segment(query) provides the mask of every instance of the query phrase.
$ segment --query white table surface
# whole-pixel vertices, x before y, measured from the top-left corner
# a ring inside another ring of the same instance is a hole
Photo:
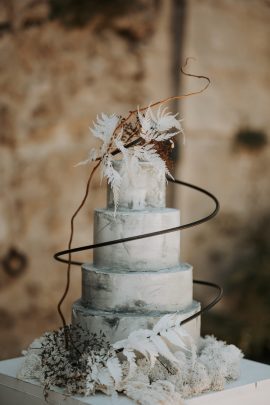
[[[100,394],[91,397],[67,396],[63,394],[61,388],[50,392],[46,403],[44,399],[42,386],[34,381],[23,381],[16,378],[17,371],[22,363],[23,359],[22,357],[0,362],[0,405],[44,405],[48,404],[53,405],[63,404],[68,405],[80,405],[84,404],[93,405],[134,405],[135,402],[121,395],[116,399]],[[207,393],[203,395],[184,401],[188,405],[270,405],[270,366],[245,359],[241,361],[241,376],[238,380],[226,385],[223,391]]]

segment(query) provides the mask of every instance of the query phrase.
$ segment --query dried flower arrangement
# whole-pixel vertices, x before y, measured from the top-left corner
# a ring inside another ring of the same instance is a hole
[[[95,149],[91,149],[88,159],[78,165],[90,163],[94,161],[99,160],[101,164],[101,169],[102,177],[105,177],[112,188],[114,199],[115,213],[118,205],[119,195],[122,179],[118,171],[115,170],[112,163],[114,158],[113,151],[121,151],[126,166],[127,172],[136,173],[139,168],[139,161],[149,162],[160,175],[165,177],[167,175],[172,176],[167,166],[165,161],[157,151],[161,149],[159,143],[162,143],[164,149],[164,141],[169,141],[173,148],[174,144],[173,138],[179,133],[183,133],[180,120],[176,119],[177,114],[173,115],[160,107],[155,115],[150,105],[143,114],[138,107],[137,113],[132,116],[129,122],[121,117],[113,114],[110,117],[102,112],[101,117],[97,116],[97,121],[91,131],[93,135],[101,140],[102,144],[99,150]]]
[[[57,387],[63,388],[66,394],[88,396],[100,392],[112,396],[113,403],[117,404],[117,393],[122,393],[142,405],[159,405],[166,404],[179,405],[183,404],[183,399],[211,390],[222,390],[226,382],[239,378],[239,365],[242,354],[239,349],[232,345],[228,345],[210,336],[200,339],[197,349],[191,338],[180,325],[181,319],[176,315],[165,315],[155,326],[153,330],[139,330],[130,334],[128,338],[111,345],[107,342],[105,336],[93,334],[86,336],[84,331],[78,328],[69,327],[69,331],[74,337],[74,341],[80,342],[80,347],[68,351],[65,346],[65,334],[63,328],[53,332],[46,333],[39,339],[35,340],[25,353],[25,361],[17,377],[23,379],[35,379],[41,382],[44,387],[44,394],[47,398],[50,389]],[[169,349],[171,344],[175,350]]]

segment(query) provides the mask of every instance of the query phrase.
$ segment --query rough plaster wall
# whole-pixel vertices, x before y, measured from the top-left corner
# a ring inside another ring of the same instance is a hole
[[[190,67],[197,72],[209,74],[212,81],[211,88],[203,95],[185,100],[180,106],[188,143],[181,151],[181,162],[177,168],[177,176],[207,188],[219,197],[222,207],[220,216],[209,224],[182,233],[182,257],[194,265],[196,276],[212,279],[227,279],[235,265],[234,259],[240,250],[251,252],[248,245],[241,246],[243,235],[252,234],[254,219],[258,217],[263,224],[269,205],[269,145],[263,142],[255,148],[247,142],[236,142],[235,135],[239,129],[260,130],[269,137],[269,24],[269,7],[266,1],[246,0],[187,0],[187,19],[185,25],[184,47],[181,57],[171,55],[171,43],[172,18],[170,14],[171,1],[142,1],[138,10],[126,10],[120,15],[104,17],[99,13],[81,25],[64,24],[57,18],[52,20],[48,17],[50,10],[48,1],[13,0],[0,3],[0,196],[0,320],[1,324],[0,345],[2,358],[16,355],[37,335],[60,324],[55,308],[63,287],[65,267],[53,261],[52,256],[54,252],[65,247],[68,239],[69,219],[81,200],[87,175],[87,168],[73,168],[74,163],[84,159],[92,144],[87,128],[99,111],[124,113],[138,104],[144,104],[179,91],[170,84],[179,82],[175,78],[176,67],[170,63],[186,56],[196,56],[197,62]],[[92,207],[105,205],[104,189],[96,178],[89,203],[76,222],[75,246],[90,243],[92,239]],[[209,202],[192,192],[182,190],[176,196],[185,222],[209,211]],[[65,313],[69,315],[71,302],[80,295],[80,270],[75,269],[72,275],[72,289],[65,306]],[[11,247],[28,262],[25,271],[13,277],[6,269],[6,262],[16,269],[16,256],[9,255]],[[185,90],[199,87],[199,82],[181,78]]]
[[[9,3],[1,3],[0,18],[2,34],[0,38],[0,114],[1,118],[0,147],[1,186],[0,191],[0,257],[1,261],[0,282],[1,294],[0,299],[1,349],[0,356],[4,358],[17,355],[35,337],[45,330],[57,327],[60,323],[55,307],[64,288],[65,266],[52,260],[53,253],[67,246],[70,217],[81,201],[89,169],[85,167],[73,168],[74,164],[85,158],[92,144],[88,129],[99,111],[125,113],[130,109],[169,93],[169,2],[139,1],[122,15],[111,18],[111,25],[100,23],[100,15],[81,26],[67,26],[57,19],[49,20],[49,2],[14,1]],[[96,177],[87,206],[76,220],[74,246],[89,244],[92,240],[92,208],[105,205],[105,189]],[[65,312],[69,319],[71,303],[80,296],[80,269],[75,268],[72,274],[72,287],[65,305]],[[21,274],[11,276],[9,268],[15,269],[20,258],[28,262]],[[91,254],[85,256],[90,262]]]
[[[249,234],[255,232],[256,222],[265,223],[264,218],[269,217],[269,199],[270,185],[269,181],[270,157],[269,139],[270,117],[269,113],[270,55],[270,8],[267,2],[260,1],[204,0],[190,0],[188,4],[188,21],[185,36],[185,54],[196,57],[198,61],[189,67],[200,74],[207,74],[211,79],[211,87],[202,95],[185,100],[181,106],[187,138],[186,146],[182,148],[182,158],[177,169],[178,176],[212,191],[220,199],[221,211],[217,218],[205,225],[183,232],[182,237],[182,256],[194,265],[195,276],[226,283],[235,267],[235,261],[239,254],[251,254],[254,247],[240,242]],[[182,218],[189,220],[198,218],[211,211],[212,203],[194,192],[183,189],[177,194],[182,208]],[[248,134],[260,131],[261,142],[249,143],[249,137],[240,138],[236,136],[240,129],[248,130]],[[200,82],[183,78],[185,89],[195,89],[200,86]],[[226,295],[219,308],[229,308]],[[245,295],[244,286],[238,290],[240,295]],[[256,269],[259,278],[261,268]]]

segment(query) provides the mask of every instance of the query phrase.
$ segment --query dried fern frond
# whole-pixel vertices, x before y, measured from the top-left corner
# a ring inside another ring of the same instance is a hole
[[[167,164],[168,153],[160,154],[158,145],[165,144],[169,141],[173,144],[172,138],[182,132],[181,121],[177,119],[177,114],[173,115],[160,106],[156,115],[150,106],[143,114],[139,108],[136,114],[132,114],[132,120],[123,119],[114,114],[109,116],[103,113],[97,119],[91,131],[94,136],[100,139],[102,143],[99,149],[92,149],[87,159],[79,163],[78,165],[88,164],[96,160],[101,160],[101,171],[102,177],[106,177],[112,188],[114,200],[115,213],[118,205],[121,183],[121,176],[117,174],[113,167],[113,163],[115,151],[120,152],[129,171],[133,170],[135,175],[139,166],[139,162],[147,162],[151,164],[160,175],[172,177]]]
[[[122,178],[118,171],[114,169],[112,162],[112,160],[111,155],[106,155],[103,161],[102,162],[102,174],[106,179],[107,177],[108,184],[110,184],[113,192],[115,211],[116,212],[118,206],[119,200],[120,190],[122,179]]]
[[[98,138],[102,140],[104,142],[109,143],[119,121],[119,117],[118,117],[114,114],[113,114],[109,116],[103,113],[101,113],[101,117],[97,116],[97,121],[93,123],[94,127],[90,129],[93,135]]]

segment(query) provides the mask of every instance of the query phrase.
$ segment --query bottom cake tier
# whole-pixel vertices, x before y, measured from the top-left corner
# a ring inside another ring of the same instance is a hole
[[[103,332],[107,338],[111,343],[127,338],[131,332],[140,329],[152,329],[153,327],[160,318],[167,313],[155,312],[150,312],[146,314],[141,314],[129,312],[110,312],[90,309],[83,306],[80,300],[73,304],[72,311],[72,325],[78,325],[87,332],[93,333],[97,333]],[[195,341],[198,341],[200,334],[200,316],[199,316],[183,325],[186,331],[192,336]],[[200,302],[194,301],[187,309],[178,312],[187,318],[200,310]]]

